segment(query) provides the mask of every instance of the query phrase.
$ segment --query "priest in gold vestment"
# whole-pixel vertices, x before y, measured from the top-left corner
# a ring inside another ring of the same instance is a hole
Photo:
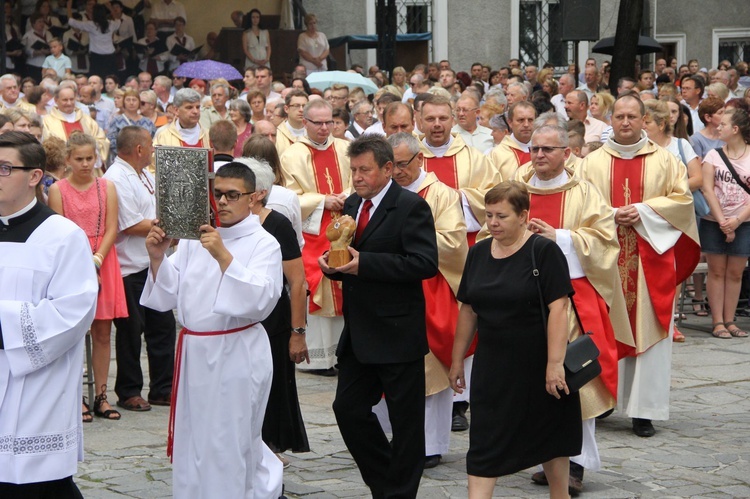
[[[503,179],[513,179],[516,172],[522,165],[530,162],[529,145],[536,115],[536,108],[529,101],[521,101],[510,106],[508,113],[508,124],[512,133],[504,137],[500,144],[493,148],[490,154],[490,158],[494,166],[500,173]]]
[[[673,302],[676,286],[692,273],[698,261],[700,248],[686,170],[674,156],[648,139],[643,129],[644,105],[636,94],[624,94],[616,99],[612,117],[613,133],[603,147],[587,156],[581,166],[580,175],[598,188],[614,213],[621,250],[617,261],[630,329],[629,337],[617,331],[619,358],[618,409],[632,419],[634,433],[643,438],[656,434],[651,420],[665,420],[669,418],[669,395],[671,371],[671,339]]]
[[[58,87],[55,93],[56,106],[50,110],[48,114],[43,117],[42,136],[43,143],[49,137],[54,136],[67,142],[71,134],[75,132],[80,132],[94,137],[97,144],[97,168],[106,163],[109,152],[109,142],[104,132],[93,119],[75,107],[75,91],[69,87]]]
[[[158,129],[153,142],[154,146],[210,148],[208,131],[200,125],[200,106],[201,98],[198,92],[190,88],[183,88],[176,92],[173,103],[177,106],[175,121]]]
[[[438,249],[438,275],[423,282],[428,343],[430,351],[425,358],[425,468],[432,468],[438,465],[443,454],[448,453],[451,433],[453,395],[448,378],[452,347],[458,313],[458,303],[455,297],[460,281],[468,249],[466,234],[459,194],[438,180],[436,174],[423,171],[424,156],[421,152],[419,140],[411,133],[401,132],[392,135],[387,138],[394,151],[393,179],[404,188],[422,196],[429,205],[434,218]],[[387,432],[390,426],[386,404],[382,401],[373,408],[384,428]]]
[[[477,233],[485,222],[484,197],[487,191],[502,181],[500,175],[486,156],[476,149],[466,145],[460,135],[450,133],[453,123],[452,109],[449,100],[435,95],[431,95],[422,102],[421,113],[422,130],[425,135],[421,143],[424,160],[423,168],[427,173],[432,172],[444,184],[459,191],[464,221],[466,225],[468,245],[473,246]],[[465,414],[470,396],[470,387],[468,384],[463,393],[454,395],[454,402],[453,431],[461,431],[468,429],[468,423]],[[465,363],[466,380],[470,379],[473,356],[469,356]]]
[[[580,390],[584,437],[581,455],[571,457],[569,485],[576,491],[582,489],[583,469],[598,470],[601,464],[595,438],[595,417],[615,407],[617,392],[618,358],[615,334],[612,323],[627,323],[624,301],[621,294],[617,261],[619,251],[613,213],[602,196],[594,186],[576,176],[573,170],[565,166],[572,155],[568,142],[568,134],[564,127],[545,125],[535,131],[531,140],[531,153],[533,169],[518,180],[526,186],[530,196],[529,229],[533,232],[556,241],[566,257],[571,280],[575,293],[573,300],[585,331],[590,333],[600,352],[599,359],[603,372]],[[569,309],[569,340],[573,342],[581,333],[574,311]],[[546,483],[546,477],[542,470],[531,476],[536,483]],[[624,328],[614,328],[625,333]]]
[[[281,157],[282,170],[285,186],[299,196],[301,211],[303,236],[305,240],[302,254],[309,294],[307,340],[310,364],[298,364],[298,368],[326,375],[335,375],[336,350],[343,327],[341,283],[332,281],[323,275],[317,262],[322,253],[329,249],[329,242],[325,235],[326,229],[330,222],[339,216],[350,188],[350,174],[347,141],[335,138],[331,135],[332,125],[332,107],[326,100],[312,100],[304,108],[304,123],[307,135],[288,147]]]

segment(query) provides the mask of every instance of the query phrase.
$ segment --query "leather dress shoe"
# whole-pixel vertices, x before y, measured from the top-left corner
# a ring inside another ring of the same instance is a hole
[[[549,484],[546,475],[544,471],[541,471],[534,473],[531,478],[532,482],[536,484],[541,485],[548,486]]]
[[[438,454],[436,455],[427,456],[425,460],[424,468],[427,469],[435,468],[440,463],[442,455]]]
[[[166,394],[168,395],[149,396],[148,399],[149,404],[159,406],[170,406],[171,402],[171,394]]]
[[[134,396],[124,400],[117,400],[117,406],[130,411],[142,412],[151,410],[151,405],[145,400],[140,396]]]
[[[643,437],[651,437],[655,435],[655,430],[652,423],[650,419],[632,418],[632,425],[633,431],[636,436]]]

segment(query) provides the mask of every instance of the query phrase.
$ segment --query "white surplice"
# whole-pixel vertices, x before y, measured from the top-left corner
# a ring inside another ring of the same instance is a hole
[[[197,240],[181,240],[174,254],[163,261],[154,280],[151,269],[141,299],[142,305],[161,311],[177,308],[179,322],[192,332],[225,331],[257,323],[251,327],[235,333],[211,336],[185,335],[181,359],[181,375],[177,392],[173,456],[173,492],[175,498],[276,498],[281,495],[283,466],[261,439],[261,430],[273,372],[269,340],[260,322],[270,314],[280,297],[282,284],[282,268],[280,247],[274,237],[263,230],[256,215],[251,216],[231,227],[217,229],[233,259],[223,275],[217,262]]]
[[[81,419],[83,340],[95,313],[98,286],[89,243],[83,231],[72,222],[58,215],[50,215],[33,231],[25,242],[0,242],[0,324],[4,346],[0,353],[0,481],[20,484],[55,480],[75,475],[78,461],[83,459],[83,440]],[[37,204],[28,215],[50,209]],[[0,221],[3,231],[10,228]]]

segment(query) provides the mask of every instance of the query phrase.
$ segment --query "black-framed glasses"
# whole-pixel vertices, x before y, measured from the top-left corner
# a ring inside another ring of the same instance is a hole
[[[330,128],[334,125],[334,121],[315,121],[308,118],[305,118],[307,122],[317,127],[321,127],[324,125]]]
[[[214,190],[214,197],[217,202],[221,200],[222,197],[226,197],[227,201],[232,202],[238,201],[242,196],[249,195],[253,194],[253,192],[245,192],[233,191],[223,192],[218,190]]]
[[[421,151],[419,151],[413,155],[408,161],[404,162],[394,162],[394,167],[402,170],[408,167],[408,166],[414,159],[419,153]]]
[[[559,149],[563,149],[563,150],[567,148],[566,146],[531,146],[529,151],[533,154],[537,154],[541,151],[545,154],[551,154],[554,150]]]
[[[0,164],[0,176],[11,176],[12,170],[16,169],[21,170],[31,170],[42,169],[38,167],[26,166],[16,165],[4,164]]]

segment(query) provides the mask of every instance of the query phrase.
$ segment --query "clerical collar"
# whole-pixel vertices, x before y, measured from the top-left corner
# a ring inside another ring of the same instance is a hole
[[[426,137],[421,141],[427,148],[431,152],[437,157],[443,157],[452,144],[454,139],[450,134],[448,142],[440,146],[434,146],[429,144]]]
[[[200,138],[200,133],[201,129],[199,124],[197,124],[192,128],[183,128],[180,123],[179,120],[175,120],[175,126],[184,142],[190,145],[197,144]]]
[[[292,135],[296,137],[300,137],[305,135],[306,130],[304,126],[298,129],[293,127],[289,121],[287,120],[285,123],[288,130]]]
[[[548,180],[539,179],[535,173],[530,180],[530,184],[535,187],[544,188],[555,188],[563,185],[568,181],[568,177],[567,173],[564,169],[558,176]]]
[[[330,136],[323,143],[319,143],[313,140],[308,136],[308,139],[311,144],[318,149],[319,149],[323,150],[327,148],[327,146]]]
[[[514,135],[515,134],[511,134],[510,137],[524,152],[529,152],[530,145],[530,141],[529,143],[523,143],[518,140]]]
[[[0,97],[0,101],[3,105],[5,107],[11,108],[15,108],[19,103],[20,95],[13,104],[6,101],[5,100],[4,98]]]
[[[422,183],[426,177],[427,173],[422,169],[420,167],[420,173],[417,179],[412,183],[407,186],[403,187],[406,189],[412,192],[418,192],[419,187]]]
[[[623,159],[631,159],[637,155],[638,151],[644,147],[648,141],[647,133],[641,129],[641,139],[633,145],[625,145],[617,143],[614,139],[614,134],[610,135],[607,141],[607,146],[619,153]]]
[[[23,215],[31,210],[37,203],[36,197],[34,197],[29,204],[20,210],[10,215],[6,216],[0,216],[0,222],[4,225],[10,225],[10,220],[14,219]],[[15,222],[17,220],[12,220]],[[22,220],[18,220],[19,222]]]
[[[59,107],[58,110],[65,121],[69,123],[73,123],[77,121],[77,119],[76,112],[70,113],[65,113],[60,110],[59,111]]]

